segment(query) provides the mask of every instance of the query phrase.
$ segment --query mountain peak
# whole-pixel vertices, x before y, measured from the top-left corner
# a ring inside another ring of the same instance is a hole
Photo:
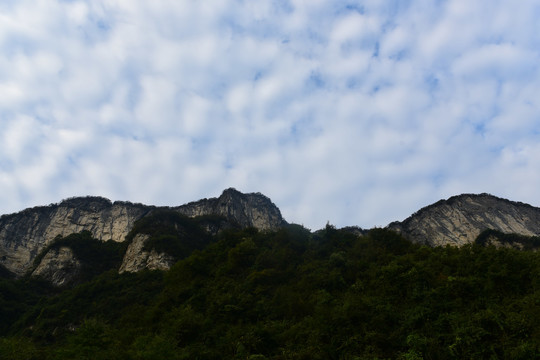
[[[222,216],[242,227],[254,227],[263,230],[275,230],[286,224],[278,207],[267,197],[260,193],[243,193],[233,188],[230,188],[223,191],[223,193],[217,198],[204,199],[186,204],[176,208],[179,212],[190,217],[212,214]]]
[[[221,196],[227,196],[225,195],[233,196],[244,195],[243,193],[239,191],[235,188],[233,187],[229,187],[231,188],[228,188],[223,191]]]
[[[59,203],[46,206],[30,208],[17,213],[0,217],[0,266],[20,276],[27,271],[38,254],[58,236],[63,237],[83,231],[89,231],[93,238],[104,241],[111,240],[121,243],[137,221],[149,214],[158,207],[126,202],[113,202],[103,197],[87,196],[67,198]],[[244,194],[233,188],[224,190],[219,198],[205,199],[169,209],[190,217],[210,215],[216,215],[224,218],[231,224],[242,227],[253,227],[263,230],[274,230],[286,224],[277,206],[267,197],[259,193]]]
[[[63,200],[57,205],[59,206],[85,208],[103,209],[104,208],[110,207],[113,205],[112,201],[106,198],[97,196],[79,196],[77,197],[71,197]]]
[[[514,233],[522,235],[531,236],[540,234],[540,209],[524,203],[511,201],[485,193],[480,194],[464,194],[453,196],[445,200],[441,200],[421,209],[403,221],[391,223],[388,227],[401,233],[413,241],[433,245],[445,245],[449,244],[459,246],[471,243],[485,230],[489,229],[507,233]]]

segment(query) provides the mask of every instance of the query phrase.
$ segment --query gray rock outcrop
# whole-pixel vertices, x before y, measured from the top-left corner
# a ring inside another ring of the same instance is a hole
[[[48,281],[55,286],[61,286],[69,284],[78,276],[81,270],[81,263],[75,256],[72,250],[68,247],[59,247],[61,248],[49,250],[41,260],[39,264],[32,273],[32,276],[38,276]]]
[[[153,270],[167,270],[175,263],[175,258],[165,253],[159,253],[155,250],[148,251],[144,249],[145,242],[151,237],[145,234],[137,234],[133,239],[128,248],[124,256],[122,264],[119,270],[120,273],[127,272],[137,272],[144,269]]]
[[[18,276],[23,275],[29,268],[37,255],[58,236],[65,236],[87,230],[91,232],[94,238],[105,241],[107,240],[122,241],[138,219],[145,215],[152,208],[147,206],[122,202],[113,203],[106,199],[97,197],[70,198],[58,204],[27,209],[19,213],[4,216],[0,217],[0,261],[4,267]]]
[[[414,242],[435,246],[453,245],[460,246],[474,242],[480,233],[485,230],[491,229],[510,234],[510,233],[531,236],[540,234],[540,209],[524,203],[510,201],[487,194],[475,195],[471,193],[452,197],[447,200],[442,200],[420,210],[402,222],[389,223],[388,228],[395,230]]]
[[[244,194],[232,188],[229,188],[223,192],[219,198],[204,199],[174,208],[182,214],[191,217],[206,215],[217,215],[222,216],[232,222],[235,222],[242,227],[254,227],[261,230],[275,230],[286,224],[282,216],[278,207],[267,197],[259,193],[254,193]]]
[[[18,277],[28,271],[37,255],[58,236],[65,236],[86,230],[91,232],[92,237],[103,241],[112,240],[119,242],[124,241],[126,236],[133,227],[135,222],[158,208],[153,206],[123,202],[112,202],[108,199],[97,197],[79,197],[65,200],[58,204],[32,208],[13,214],[0,217],[0,264]],[[255,227],[262,230],[276,229],[286,224],[278,208],[263,194],[244,194],[234,189],[226,189],[219,198],[205,199],[169,209],[174,210],[190,217],[209,215],[223,216],[228,221],[242,227]],[[226,228],[227,224],[222,224],[219,228]],[[208,230],[219,231],[213,228]]]

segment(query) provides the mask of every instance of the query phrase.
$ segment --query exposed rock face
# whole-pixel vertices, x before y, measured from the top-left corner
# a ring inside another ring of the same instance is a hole
[[[120,273],[127,272],[137,272],[144,269],[155,270],[168,270],[174,263],[175,258],[165,253],[159,253],[154,250],[148,251],[144,250],[145,243],[151,236],[144,234],[137,234],[128,247],[121,266],[119,270]]]
[[[34,258],[59,235],[62,237],[85,230],[91,231],[92,237],[103,241],[112,240],[122,242],[133,227],[135,222],[150,213],[157,207],[125,202],[115,202],[99,197],[71,198],[58,204],[28,209],[18,213],[0,217],[0,264],[18,277],[23,275],[30,267]],[[230,223],[244,227],[253,226],[261,230],[276,229],[285,224],[279,210],[268,198],[261,194],[244,194],[229,188],[219,198],[205,199],[170,209],[191,217],[206,215],[223,215]],[[207,230],[214,232],[231,226],[222,223],[219,227],[214,224],[212,229]]]
[[[42,259],[40,263],[32,273],[33,276],[38,276],[48,281],[55,286],[62,286],[71,283],[79,275],[81,268],[81,263],[75,256],[72,250],[68,247],[61,247],[57,249],[51,249]]]
[[[254,227],[261,230],[274,230],[279,228],[286,224],[281,215],[279,208],[267,197],[259,193],[244,194],[231,188],[224,191],[219,198],[205,199],[187,204],[174,209],[187,216],[192,217],[206,215],[218,215],[223,216],[232,222],[236,222],[242,227]]]
[[[94,238],[105,241],[107,240],[122,241],[138,219],[145,215],[153,207],[122,202],[113,203],[107,199],[96,197],[68,199],[56,205],[27,209],[19,213],[2,216],[0,220],[0,263],[9,270],[19,276],[28,270],[33,260],[42,249],[54,240],[57,235],[64,236],[84,230],[89,230]]]
[[[460,246],[471,243],[475,240],[482,231],[489,229],[497,230],[503,233],[513,233],[527,236],[540,235],[540,209],[526,204],[503,199],[487,194],[474,195],[470,194],[464,194],[440,201],[420,210],[402,222],[391,223],[388,227],[401,233],[413,241],[434,246],[455,245]]]

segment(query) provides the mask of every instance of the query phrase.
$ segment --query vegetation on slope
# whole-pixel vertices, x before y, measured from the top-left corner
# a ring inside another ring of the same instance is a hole
[[[488,246],[497,243],[501,246],[514,248],[522,250],[535,251],[540,249],[540,237],[536,236],[527,236],[516,234],[507,234],[493,229],[489,229],[484,231],[479,235],[475,241],[475,243],[484,246]]]
[[[71,249],[75,257],[82,263],[83,267],[79,277],[75,283],[79,283],[91,280],[94,277],[110,269],[117,269],[120,265],[127,246],[127,243],[119,243],[112,240],[102,241],[93,238],[91,232],[87,231],[81,231],[83,232],[71,234],[65,237],[57,236],[54,241],[43,250],[40,253],[34,260],[34,265],[30,273],[38,266],[44,257],[49,251],[67,247]]]
[[[0,359],[397,359],[528,359],[540,357],[540,261],[538,253],[471,245],[463,247],[430,248],[411,243],[391,231],[375,228],[363,237],[328,226],[316,235],[295,224],[275,232],[259,232],[253,229],[223,231],[204,248],[179,261],[167,272],[158,271],[119,275],[114,271],[108,271],[85,283],[52,296],[36,292],[31,302],[19,304],[19,317],[2,330],[4,337],[0,339]],[[16,303],[16,297],[31,292],[24,281],[2,280],[2,287],[12,286],[11,292],[2,292],[2,305]]]
[[[176,259],[181,259],[190,255],[194,250],[204,248],[212,239],[211,235],[203,229],[201,225],[209,223],[218,225],[223,218],[215,216],[207,216],[195,218],[190,218],[173,210],[159,209],[149,215],[137,221],[134,227],[126,237],[126,243],[130,243],[136,234],[146,234],[150,236],[146,242],[144,249],[148,251],[155,250],[159,253],[166,253],[172,256]]]

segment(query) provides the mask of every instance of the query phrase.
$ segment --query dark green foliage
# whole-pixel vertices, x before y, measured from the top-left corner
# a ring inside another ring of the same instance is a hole
[[[148,251],[154,250],[160,253],[166,253],[173,256],[176,259],[182,259],[189,255],[196,249],[201,249],[211,241],[211,235],[202,229],[201,224],[212,224],[219,223],[222,219],[216,216],[212,217],[210,216],[194,218],[190,218],[172,210],[167,210],[159,209],[138,221],[125,239],[127,243],[131,242],[136,234],[143,234],[150,235],[150,238],[145,242],[144,249]]]
[[[503,245],[520,249],[529,250],[536,250],[540,248],[540,237],[536,236],[526,236],[515,234],[506,234],[496,230],[489,229],[484,231],[476,238],[475,243],[484,246],[490,245],[490,240],[495,239]]]
[[[25,349],[20,358],[51,359],[378,359],[534,359],[540,356],[540,253],[471,245],[462,247],[431,248],[410,243],[395,233],[384,229],[374,229],[360,237],[329,225],[324,229],[313,234],[300,226],[289,226],[275,232],[262,232],[252,229],[223,231],[201,248],[178,262],[167,272],[144,272],[120,275],[113,271],[105,272],[91,281],[60,293],[26,305],[26,313],[10,328],[12,336],[0,339],[0,352],[12,353],[15,346]],[[194,234],[183,221],[171,214],[160,217],[165,225],[176,224],[187,234]],[[173,226],[166,231],[156,230],[150,234],[156,238],[174,235],[178,228]],[[17,294],[24,283],[12,283],[11,293]]]
[[[0,338],[0,360],[23,360],[40,359],[40,352],[35,344],[30,339],[22,337],[11,337],[9,338]]]
[[[128,273],[120,275],[113,270],[102,274],[91,281],[64,291],[59,295],[44,299],[38,304],[29,310],[14,326],[15,330],[31,336],[39,341],[54,342],[60,339],[89,318],[105,319],[121,325],[126,322],[132,327],[136,327],[137,323],[146,321],[140,310],[151,303],[156,295],[162,291],[163,285],[163,273],[156,271],[144,271],[134,274]]]
[[[78,260],[82,263],[82,267],[79,278],[75,280],[78,283],[87,281],[100,274],[111,269],[117,269],[120,265],[127,246],[127,243],[118,243],[111,240],[104,242],[93,238],[89,231],[81,231],[83,232],[73,234],[63,237],[59,236],[36,257],[34,261],[34,268],[39,265],[45,255],[51,250],[63,247],[67,247],[71,249]]]
[[[54,290],[51,285],[38,279],[31,279],[9,280],[0,279],[0,336],[8,333],[12,328],[14,323],[19,320],[24,313],[31,307],[38,303],[44,297],[53,294]]]
[[[14,274],[12,273],[8,270],[2,265],[0,263],[0,279],[10,279],[14,278]]]

